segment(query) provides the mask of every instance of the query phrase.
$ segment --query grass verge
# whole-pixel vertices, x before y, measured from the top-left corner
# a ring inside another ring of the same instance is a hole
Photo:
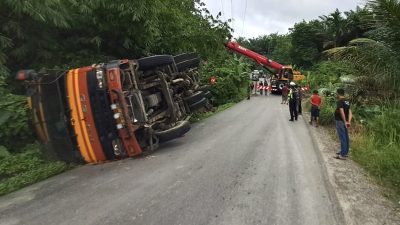
[[[375,178],[378,184],[382,186],[386,189],[384,194],[397,203],[400,201],[400,125],[398,121],[400,121],[400,106],[394,104],[381,107],[378,115],[369,115],[365,120],[363,124],[359,123],[361,117],[358,113],[357,107],[354,111],[355,120],[350,131],[350,144],[351,148],[350,152],[352,159],[356,162]],[[333,139],[337,141],[337,137],[334,125],[334,102],[325,101],[320,112],[320,119],[321,125],[328,127]],[[310,104],[306,101],[304,105],[305,110],[310,111]]]
[[[68,169],[69,167],[66,163],[60,162],[55,162],[47,160],[46,158],[40,150],[39,144],[30,144],[25,147],[21,153],[9,154],[4,154],[4,151],[0,156],[0,196],[15,191],[24,187],[40,181],[52,176],[60,173]]]
[[[386,187],[385,195],[396,202],[400,202],[400,143],[390,142],[390,137],[386,137],[382,141],[380,133],[376,133],[369,130],[365,130],[360,132],[353,132],[351,140],[351,152],[352,158],[372,175],[380,185]]]
[[[225,110],[231,107],[237,103],[229,102],[231,103],[228,103],[221,105],[217,107],[212,111],[211,111],[196,113],[193,114],[189,121],[192,123],[198,122],[207,118],[215,114]]]

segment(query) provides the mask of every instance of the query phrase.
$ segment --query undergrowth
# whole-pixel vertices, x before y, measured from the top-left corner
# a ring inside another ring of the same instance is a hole
[[[391,105],[382,109],[381,114],[374,117],[366,122],[367,124],[362,132],[355,134],[353,142],[351,146],[353,159],[361,165],[382,184],[390,188],[393,192],[395,198],[400,200],[400,137],[399,133],[400,129],[400,124],[397,122],[400,121],[400,107]]]
[[[10,154],[4,149],[0,149],[0,196],[14,191],[34,183],[38,182],[56,174],[58,174],[68,169],[67,163],[50,161],[49,162],[43,154],[38,144],[28,144],[20,153]]]

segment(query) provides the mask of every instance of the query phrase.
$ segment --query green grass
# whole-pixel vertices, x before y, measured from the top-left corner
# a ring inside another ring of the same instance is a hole
[[[226,103],[217,106],[211,111],[196,113],[193,114],[189,121],[192,123],[194,123],[205,119],[215,114],[225,110],[231,107],[242,100],[247,98],[247,87],[245,88],[240,88],[238,93],[236,93],[236,96],[234,100],[229,100],[225,99],[224,102]]]
[[[214,109],[213,111],[209,111],[201,113],[197,113],[193,114],[191,118],[190,117],[190,122],[193,123],[198,122],[207,118],[215,114],[225,110],[231,107],[237,103],[230,102],[232,103],[227,103],[219,106]]]
[[[47,160],[39,149],[39,144],[30,144],[25,147],[20,153],[10,154],[4,154],[5,150],[0,156],[0,195],[6,194],[22,188],[31,184],[38,182],[56,174],[58,174],[64,171],[68,168],[67,164],[60,162],[55,162]]]
[[[400,123],[400,108],[397,106],[390,106],[383,110],[381,115],[376,116],[368,121],[366,127],[353,135],[353,139],[351,145],[353,159],[357,162],[376,178],[378,182],[391,190],[390,193],[395,199],[400,200]]]

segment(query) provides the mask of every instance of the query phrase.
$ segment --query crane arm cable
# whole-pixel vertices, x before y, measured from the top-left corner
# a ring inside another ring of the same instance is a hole
[[[222,11],[222,15],[224,21],[225,19],[225,14],[224,9],[223,0],[219,1],[221,2]]]
[[[246,17],[247,9],[247,0],[245,2],[245,7],[243,19],[242,30],[242,37],[244,34],[244,26]]]

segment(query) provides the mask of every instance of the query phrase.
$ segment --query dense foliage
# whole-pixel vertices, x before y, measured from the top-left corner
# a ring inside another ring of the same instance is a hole
[[[24,147],[21,151],[21,153],[15,154],[10,154],[5,151],[0,145],[0,195],[13,191],[30,184],[37,182],[46,178],[52,175],[60,173],[67,169],[67,164],[60,162],[51,162],[46,159],[38,149],[37,144],[31,144]]]
[[[1,0],[0,5],[0,66],[3,72],[7,68],[12,71],[22,68],[52,67],[56,65],[62,67],[83,65],[115,58],[135,58],[153,54],[171,54],[195,51],[200,53],[205,57],[219,55],[223,51],[222,42],[230,30],[226,23],[212,16],[200,1],[184,0],[144,0],[140,1],[128,0],[119,0],[115,1],[105,0],[94,1],[72,0],[47,0],[41,1],[27,0],[21,1]]]
[[[234,58],[228,58],[221,62],[210,62],[204,65],[202,69],[201,78],[205,84],[208,81],[212,75],[216,77],[216,84],[211,90],[214,96],[214,101],[215,105],[220,105],[231,102],[236,102],[242,100],[247,93],[247,87],[249,83],[249,74],[248,76],[250,70],[249,65],[244,58],[237,58],[235,55]]]

